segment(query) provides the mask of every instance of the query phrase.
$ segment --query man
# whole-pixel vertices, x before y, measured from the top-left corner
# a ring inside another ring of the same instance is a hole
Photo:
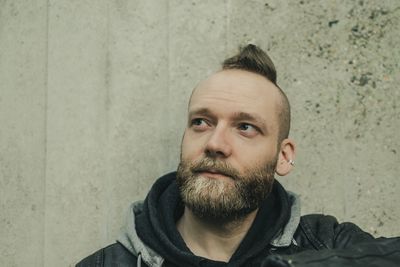
[[[395,238],[389,239],[375,239],[351,223],[339,224],[334,217],[319,215],[300,216],[300,207],[297,197],[283,188],[274,178],[274,174],[286,175],[294,168],[295,143],[288,138],[290,125],[290,107],[287,97],[277,84],[275,67],[265,52],[253,45],[247,45],[235,56],[224,61],[222,69],[201,82],[194,90],[189,101],[187,126],[184,133],[181,148],[181,160],[176,173],[167,174],[156,181],[144,202],[133,203],[126,230],[116,243],[84,259],[76,266],[369,266],[400,266],[400,240]]]

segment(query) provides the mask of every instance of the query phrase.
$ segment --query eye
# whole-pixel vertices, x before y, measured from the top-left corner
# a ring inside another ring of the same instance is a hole
[[[209,125],[206,121],[205,119],[201,118],[195,118],[190,121],[190,125],[189,126],[195,130],[202,131],[200,130],[205,130]]]
[[[201,124],[205,123],[203,119],[199,118],[196,118],[191,120],[191,125],[198,126],[203,125]]]
[[[252,125],[244,123],[240,123],[242,124],[239,124],[239,130],[245,131],[250,130],[254,128]]]
[[[242,134],[248,137],[252,137],[258,134],[259,132],[258,128],[257,127],[247,123],[240,123],[237,128]]]

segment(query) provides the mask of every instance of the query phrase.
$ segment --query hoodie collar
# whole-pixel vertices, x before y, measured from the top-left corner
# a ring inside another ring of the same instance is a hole
[[[135,224],[136,226],[135,217],[143,212],[143,201],[137,201],[130,206],[125,227],[122,231],[117,241],[130,251],[133,255],[137,256],[139,260],[143,260],[148,266],[153,267],[158,267],[162,266],[164,259],[157,253],[145,244],[142,241],[137,234]]]
[[[301,210],[300,199],[294,192],[286,191],[288,195],[290,206],[291,214],[290,212],[290,217],[287,223],[282,228],[274,237],[270,244],[276,247],[287,247],[295,241],[293,237],[298,227],[300,220],[301,214]]]
[[[149,266],[161,266],[165,258],[169,261],[173,262],[179,266],[198,266],[199,262],[205,259],[193,255],[187,247],[175,228],[171,229],[175,223],[174,218],[177,207],[182,206],[175,182],[175,173],[171,173],[162,177],[154,184],[145,201],[136,202],[130,206],[126,227],[117,240],[136,256],[140,255],[143,261]],[[262,239],[255,240],[258,242],[256,249],[250,248],[245,243],[246,239],[251,232],[251,228],[232,258],[239,260],[256,254],[260,249],[264,249],[269,244],[276,247],[284,247],[288,246],[292,243],[294,234],[298,226],[300,218],[300,204],[298,198],[295,194],[285,191],[281,185],[276,181],[274,185],[275,204],[281,205],[277,215],[275,227],[273,235],[269,237],[269,242],[262,242]],[[263,222],[258,213],[255,221]],[[258,229],[258,227],[252,231],[257,233],[266,229]],[[177,235],[171,237],[171,231]],[[243,246],[242,252],[238,253]],[[249,240],[248,245],[253,241]],[[251,255],[245,252],[248,251]]]

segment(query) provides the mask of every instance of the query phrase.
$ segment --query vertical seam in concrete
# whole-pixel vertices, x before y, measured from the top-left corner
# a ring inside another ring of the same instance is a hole
[[[105,86],[106,94],[105,111],[107,114],[107,118],[105,124],[105,129],[106,127],[104,134],[107,136],[105,137],[107,140],[106,145],[107,149],[110,145],[109,131],[110,113],[110,107],[111,103],[110,98],[110,83],[111,75],[110,71],[111,71],[110,47],[109,43],[110,37],[110,5],[108,0],[105,0],[106,4],[106,33],[105,48],[106,52],[105,65]],[[107,207],[106,216],[106,221],[105,232],[103,237],[103,241],[107,242],[110,237],[110,226],[111,220],[110,216],[111,214],[110,209],[115,206],[112,203],[114,198],[111,195],[111,183],[110,166],[108,163],[106,166],[106,193],[107,197],[102,201],[106,201],[106,209]],[[106,162],[110,162],[108,159],[110,153],[103,153],[104,157],[108,157]]]
[[[225,16],[226,20],[225,24],[226,23],[225,27],[226,27],[225,45],[224,50],[225,48],[225,55],[227,55],[228,51],[228,46],[230,30],[230,17],[231,3],[230,1],[232,0],[226,0],[225,5],[225,10],[226,14]]]
[[[170,62],[171,58],[170,39],[170,1],[166,1],[166,24],[167,30],[166,28],[167,34],[166,38],[167,46],[167,67],[166,65],[167,71],[167,89],[168,101],[167,106],[170,102],[170,98],[171,92],[170,93],[171,84],[170,86],[171,81],[170,77],[171,75]],[[174,154],[175,153],[171,153],[171,147],[173,147],[169,145],[167,146],[168,152],[167,150],[168,158],[168,166],[169,166],[173,165],[171,163],[173,159],[171,158]],[[168,120],[169,128],[172,129],[171,124],[172,119],[171,118],[171,112],[167,112],[168,116],[167,115]]]
[[[50,0],[45,1],[46,5],[46,26],[45,32],[46,30],[45,36],[46,40],[45,41],[45,77],[44,100],[44,152],[43,167],[44,169],[43,186],[43,241],[42,248],[43,246],[42,255],[42,260],[43,266],[46,266],[46,258],[47,244],[46,239],[47,221],[46,217],[47,211],[46,213],[47,203],[47,175],[48,171],[47,169],[48,151],[47,147],[48,143],[48,95],[49,73],[49,22],[50,4]]]
[[[340,190],[340,197],[339,204],[344,217],[345,219],[347,216],[347,212],[346,205],[348,197],[347,191],[346,189],[348,185],[348,181],[345,178],[345,174],[341,175],[340,175],[339,179],[340,179],[339,189],[343,189],[344,190]],[[338,136],[336,134],[335,140],[338,145],[334,146],[335,150],[335,153],[338,155],[342,153],[339,151],[344,151],[344,141],[340,139],[341,140],[338,140]],[[345,130],[342,123],[339,123],[338,125],[340,136],[345,136]],[[345,165],[344,165],[342,161],[340,161],[340,167],[343,172],[347,173],[347,169]],[[343,101],[340,101],[340,105],[343,105]],[[340,110],[344,110],[341,107]],[[345,186],[345,188],[342,187]]]

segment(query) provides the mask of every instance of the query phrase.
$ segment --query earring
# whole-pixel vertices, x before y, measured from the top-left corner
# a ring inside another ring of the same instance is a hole
[[[295,163],[294,160],[290,159],[289,161],[288,159],[288,163],[293,166],[294,166]]]

